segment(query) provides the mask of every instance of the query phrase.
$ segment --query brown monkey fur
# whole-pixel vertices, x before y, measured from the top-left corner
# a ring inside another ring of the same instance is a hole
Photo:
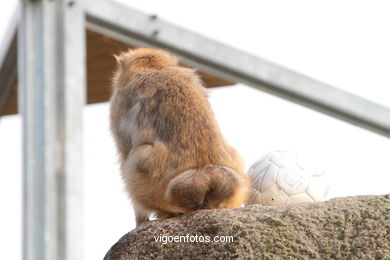
[[[179,66],[176,58],[166,51],[154,49],[141,48],[127,51],[116,57],[117,67],[113,79],[113,92],[110,103],[110,113],[111,129],[119,152],[122,177],[133,203],[137,225],[147,220],[153,212],[161,219],[200,209],[237,208],[246,200],[249,187],[249,181],[243,170],[243,164],[241,158],[233,148],[228,145],[221,133],[207,99],[206,91],[200,79],[193,70]]]

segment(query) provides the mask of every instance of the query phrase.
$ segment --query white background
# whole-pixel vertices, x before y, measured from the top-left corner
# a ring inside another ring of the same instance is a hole
[[[386,1],[314,1],[310,0],[238,1],[178,1],[139,0],[135,1],[121,1],[148,13],[157,13],[161,18],[249,52],[317,79],[390,107],[390,79],[389,75],[390,61],[390,3]],[[228,140],[245,158],[247,168],[257,159],[270,150],[285,149],[312,154],[321,160],[332,183],[330,197],[364,194],[379,194],[390,193],[390,141],[386,138],[245,86],[238,86],[210,90],[210,100],[222,130]],[[85,231],[86,259],[101,259],[113,243],[134,227],[134,219],[130,204],[126,196],[119,176],[116,153],[108,128],[108,104],[88,105],[85,110],[85,207]],[[0,118],[0,241],[3,259],[21,259],[21,254],[21,121],[17,115]],[[15,6],[15,1],[3,1],[0,5],[0,40]]]

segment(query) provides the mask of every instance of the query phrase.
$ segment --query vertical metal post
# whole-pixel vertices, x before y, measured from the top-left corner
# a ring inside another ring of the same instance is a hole
[[[82,0],[23,0],[22,5],[18,40],[19,88],[19,104],[23,119],[23,165],[24,184],[23,255],[24,260],[48,260],[83,259],[83,161],[82,157],[83,109],[85,102],[85,33],[83,4]]]

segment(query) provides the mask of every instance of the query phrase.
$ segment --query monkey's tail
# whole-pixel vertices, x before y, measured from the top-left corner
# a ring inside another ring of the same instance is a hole
[[[180,174],[171,180],[169,184],[165,195],[167,199],[181,208],[184,208],[186,212],[199,209],[227,208],[234,208],[238,207],[246,200],[249,187],[249,182],[246,175],[241,175],[231,168],[215,165],[208,165],[200,169],[191,169]]]

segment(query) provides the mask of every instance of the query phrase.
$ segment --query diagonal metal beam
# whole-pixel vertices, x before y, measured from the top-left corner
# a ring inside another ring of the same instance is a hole
[[[390,109],[386,107],[303,75],[261,59],[257,57],[174,25],[159,19],[154,15],[148,15],[112,1],[96,0],[89,0],[86,8],[87,16],[87,25],[89,29],[101,33],[118,40],[138,46],[153,46],[167,49],[181,56],[183,63],[221,77],[229,81],[240,82],[275,95],[356,125],[385,136],[390,137]]]

